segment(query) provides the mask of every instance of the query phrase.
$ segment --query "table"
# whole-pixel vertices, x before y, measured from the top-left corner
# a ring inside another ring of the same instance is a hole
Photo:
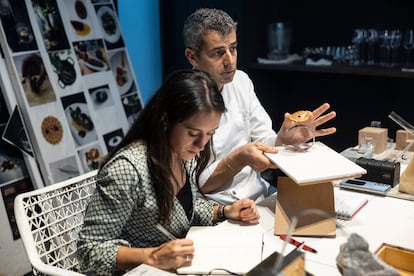
[[[351,233],[357,233],[367,240],[369,244],[371,252],[375,252],[383,243],[386,243],[408,248],[414,249],[414,237],[412,233],[414,226],[414,203],[413,201],[389,197],[370,195],[368,204],[361,209],[352,220],[346,221],[338,221],[337,234],[335,238],[322,238],[300,237],[297,238],[318,251],[317,254],[305,251],[305,270],[315,275],[341,275],[336,266],[336,258],[339,252],[340,245],[346,242]],[[275,194],[261,203],[259,203],[262,217],[260,222],[266,234],[265,241],[264,256],[267,256],[276,250],[278,253],[282,249],[283,241],[273,234],[273,218],[272,209],[275,203]],[[295,247],[292,245],[288,245],[287,251],[289,252]],[[354,191],[347,191],[353,194]]]
[[[336,266],[336,258],[339,252],[340,245],[346,242],[351,233],[357,233],[368,241],[370,252],[374,252],[384,243],[414,249],[414,238],[413,234],[414,224],[414,201],[407,200],[391,197],[378,196],[373,194],[369,196],[369,202],[349,221],[338,220],[337,234],[335,238],[299,237],[294,238],[298,240],[303,241],[308,245],[317,250],[317,254],[305,251],[305,267],[306,271],[314,275],[341,275]],[[258,205],[261,217],[257,230],[265,232],[264,238],[263,259],[272,254],[274,251],[281,252],[283,248],[283,241],[273,233],[274,229],[274,210],[276,202],[276,193],[260,202]],[[145,273],[151,272],[151,275],[174,275],[174,274],[153,268],[142,264],[125,275],[131,276],[146,275]],[[215,227],[241,227],[231,222],[225,221]],[[284,253],[286,255],[295,248],[292,244],[288,244]],[[353,191],[345,191],[351,193],[356,193]],[[333,189],[340,189],[336,187]]]

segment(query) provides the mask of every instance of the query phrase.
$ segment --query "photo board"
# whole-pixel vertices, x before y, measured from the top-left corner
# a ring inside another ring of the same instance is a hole
[[[5,91],[5,98],[14,97],[22,116],[30,142],[32,146],[33,155],[40,169],[45,185],[62,181],[96,169],[105,155],[120,142],[143,105],[139,88],[122,34],[114,3],[110,0],[28,0],[22,1],[0,0],[1,33],[0,40],[6,66],[13,89]]]

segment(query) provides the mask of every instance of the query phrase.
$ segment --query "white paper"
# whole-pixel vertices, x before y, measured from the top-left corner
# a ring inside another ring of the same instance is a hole
[[[287,149],[282,146],[278,148],[278,153],[274,154],[269,153],[265,153],[284,173],[297,183],[305,183],[318,182],[353,177],[357,175],[362,175],[367,173],[366,170],[327,146],[320,142],[316,142],[311,148],[304,152],[297,152]]]
[[[191,266],[176,269],[178,274],[207,274],[212,271],[216,274],[228,274],[228,272],[219,269],[225,269],[233,273],[242,274],[246,273],[261,262],[263,243],[263,231],[258,227],[246,225],[238,227],[222,225],[205,227],[201,226],[192,226],[186,237],[194,241],[195,251],[194,257]]]

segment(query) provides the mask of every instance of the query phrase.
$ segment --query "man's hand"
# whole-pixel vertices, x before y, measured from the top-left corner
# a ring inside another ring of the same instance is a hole
[[[269,168],[277,168],[276,165],[263,153],[277,153],[277,148],[273,147],[260,142],[252,142],[240,147],[232,154],[228,158],[233,161],[230,161],[241,169],[246,166],[250,166],[254,170],[257,172],[262,172]]]
[[[313,120],[311,120],[304,125],[308,128],[303,128],[299,131],[290,131],[297,123],[291,119],[291,113],[284,113],[284,120],[278,134],[277,138],[276,145],[287,145],[299,143],[303,143],[308,141],[314,137],[324,136],[332,134],[336,132],[336,128],[334,127],[319,129],[316,128],[323,124],[336,117],[336,112],[332,111],[324,115],[323,115],[330,107],[329,103],[325,103],[313,111]]]

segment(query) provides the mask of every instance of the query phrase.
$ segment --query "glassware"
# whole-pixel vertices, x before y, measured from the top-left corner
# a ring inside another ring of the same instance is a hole
[[[366,60],[366,45],[367,31],[364,29],[359,28],[354,30],[354,34],[352,39],[352,43],[353,43],[355,47],[357,52],[356,53],[355,58],[352,63],[354,65],[361,65],[365,64]]]
[[[390,43],[391,51],[391,55],[390,66],[393,67],[399,67],[400,63],[400,58],[399,54],[402,41],[402,35],[399,29],[393,29],[391,33],[391,39]]]
[[[410,68],[412,65],[411,58],[412,60],[411,53],[414,47],[414,30],[412,29],[410,29],[406,31],[403,38],[403,47],[405,50],[405,67]]]
[[[287,58],[289,54],[291,45],[292,37],[292,24],[289,22],[276,22],[267,26],[268,50],[268,58],[275,60],[282,60]]]
[[[296,140],[296,142],[289,144],[284,144],[285,148],[295,152],[304,152],[311,148],[314,145],[315,141],[315,135],[311,129],[308,126],[304,125],[297,125],[288,130],[289,131],[291,136],[293,137],[297,136],[298,137],[311,137],[311,139],[307,141],[301,141],[294,138],[292,138],[292,140]]]
[[[386,29],[380,32],[380,46],[379,44],[380,51],[380,65],[384,67],[388,66],[390,58],[390,35],[388,30]]]
[[[375,61],[376,55],[376,50],[378,45],[379,37],[378,31],[375,29],[371,28],[367,30],[367,43],[368,47],[367,56],[367,64],[369,65],[373,65],[377,62]]]

